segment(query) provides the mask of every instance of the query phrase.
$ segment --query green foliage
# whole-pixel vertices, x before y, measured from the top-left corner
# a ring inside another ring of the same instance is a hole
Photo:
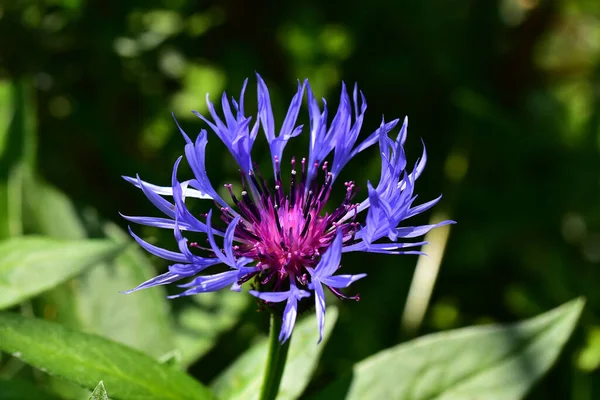
[[[36,135],[33,96],[33,88],[30,81],[23,79],[12,82],[0,81],[0,203],[0,238],[18,235],[22,233],[22,202],[24,181],[32,172],[35,156]]]
[[[248,295],[229,291],[218,291],[195,297],[193,302],[180,310],[176,316],[176,325],[174,335],[175,346],[181,356],[180,365],[188,366],[210,350],[216,343],[220,335],[233,327],[241,316],[243,311],[247,309],[251,299]]]
[[[0,309],[15,305],[57,285],[81,273],[84,269],[104,260],[113,257],[121,250],[122,246],[106,240],[93,240],[71,241],[58,240],[42,237],[22,237],[3,240],[0,244]]]
[[[102,380],[110,389],[112,397],[117,400],[154,399],[166,400],[171,399],[209,399],[213,397],[210,391],[184,373],[159,363],[143,353],[101,337],[70,330],[58,324],[38,319],[31,319],[9,313],[0,313],[0,349],[40,369],[69,380],[90,390],[95,388],[98,381]]]
[[[324,335],[322,343],[318,345],[318,329],[314,316],[307,316],[297,324],[292,337],[287,360],[277,399],[298,399],[308,384],[317,365],[322,352],[332,332],[338,316],[338,310],[332,307],[327,309]],[[214,381],[211,386],[217,396],[224,399],[258,399],[263,379],[264,368],[268,354],[268,341],[264,338],[251,347],[220,375]]]
[[[61,399],[45,391],[39,389],[30,382],[22,380],[0,380],[0,392],[2,400],[59,400]]]
[[[321,394],[319,398],[344,398],[348,400],[361,399],[406,399],[421,400],[434,398],[448,400],[475,398],[511,400],[521,399],[532,386],[551,366],[574,329],[583,308],[584,300],[577,299],[539,316],[516,324],[497,326],[474,327],[430,335],[383,351],[355,365],[351,378],[342,380]]]
[[[77,291],[72,295],[78,306],[78,314],[84,329],[99,334],[143,351],[157,358],[174,349],[172,324],[165,292],[161,289],[125,295],[120,292],[134,287],[156,274],[142,250],[136,247],[131,246],[113,261],[100,265],[79,277]],[[131,241],[116,225],[108,224],[104,227],[106,234],[117,243],[125,244]]]
[[[45,298],[43,307],[50,307],[63,311],[59,317],[68,316],[71,324],[78,328],[103,335],[157,357],[162,356],[173,348],[171,327],[172,323],[164,291],[160,289],[126,296],[119,292],[135,287],[140,283],[155,276],[155,272],[144,252],[136,247],[130,246],[112,260],[94,263],[95,267],[78,277],[76,283],[63,286]],[[79,215],[67,197],[56,189],[41,181],[31,186],[26,197],[26,207],[29,225],[35,230],[51,237],[78,239],[87,238],[86,223]],[[129,237],[114,224],[98,222],[97,230],[114,243],[123,246],[130,242]]]
[[[161,357],[172,349],[171,330],[172,325],[164,290],[146,291],[128,297],[120,293],[152,277],[155,273],[147,258],[140,249],[130,246],[115,258],[96,264],[73,281],[56,288],[37,299],[36,306],[46,317],[63,323],[75,329],[79,329],[99,334],[143,351],[155,357]],[[88,237],[88,229],[98,231],[116,243],[124,245],[128,242],[127,236],[114,225],[100,222],[92,223],[84,219],[66,196],[56,189],[42,181],[29,186],[25,196],[26,226],[33,231],[57,238],[82,239]],[[67,397],[77,398],[83,395],[82,391],[57,379],[50,378],[49,382],[55,391]],[[46,310],[52,310],[50,316]]]

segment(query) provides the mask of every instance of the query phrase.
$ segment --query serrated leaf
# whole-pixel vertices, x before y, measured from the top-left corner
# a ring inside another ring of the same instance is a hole
[[[0,380],[0,395],[2,400],[60,400],[59,398],[47,392],[36,387],[30,382],[19,380]]]
[[[106,240],[91,240],[69,241],[57,240],[46,238],[29,236],[13,238],[0,242],[0,309],[12,306],[53,287],[81,273],[85,268],[109,258],[115,256],[122,246],[117,245],[113,242]]]
[[[90,400],[109,400],[108,395],[104,386],[103,381],[100,381],[92,393],[89,399]]]
[[[319,337],[315,315],[308,315],[295,327],[281,384],[277,398],[278,400],[295,399],[300,396],[308,384],[337,319],[338,312],[336,308],[332,307],[327,309],[324,335],[321,344],[317,343]],[[220,398],[231,400],[236,399],[250,400],[259,398],[262,381],[268,354],[268,345],[267,340],[263,339],[243,354],[213,382],[211,386],[215,394]]]
[[[0,312],[0,350],[7,352],[35,367],[54,375],[64,378],[85,388],[94,389],[101,379],[110,389],[111,397],[116,400],[200,400],[213,398],[212,393],[185,373],[159,363],[150,357],[138,351],[104,338],[71,330],[58,324],[39,319],[29,319],[12,313]]]
[[[482,327],[472,327],[425,336],[381,352],[358,363],[354,368],[352,377],[337,382],[318,395],[319,399],[338,398],[367,400],[371,399],[454,400],[472,399],[503,400],[521,399],[531,387],[552,365],[574,328],[584,305],[584,300],[576,299],[540,316],[514,324]]]
[[[35,131],[35,109],[33,101],[33,87],[27,80],[21,80],[12,82],[0,81],[0,238],[22,235],[22,202],[24,177],[31,174],[33,169],[36,142]]]

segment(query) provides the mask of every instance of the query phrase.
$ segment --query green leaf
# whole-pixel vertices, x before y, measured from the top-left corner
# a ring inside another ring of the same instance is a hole
[[[89,399],[90,400],[109,400],[108,395],[104,386],[103,381],[100,381],[92,393]]]
[[[0,81],[0,238],[22,235],[22,202],[24,177],[32,173],[35,156],[36,139],[35,134],[35,107],[33,101],[33,88],[27,80],[11,82]]]
[[[59,398],[38,388],[29,382],[21,380],[12,380],[8,381],[4,380],[0,380],[0,392],[2,400],[59,400]]]
[[[29,231],[58,239],[70,239],[74,240],[87,238],[87,234],[85,226],[80,217],[75,207],[66,195],[52,186],[35,178],[26,181],[26,188],[24,196],[24,220],[25,226]]]
[[[102,335],[145,352],[158,358],[174,349],[172,326],[168,302],[164,288],[159,287],[125,296],[119,292],[132,288],[156,275],[155,271],[145,253],[137,246],[128,246],[126,250],[114,259],[88,269],[71,284],[58,287],[43,296],[39,309],[54,311],[52,315],[45,315],[76,329],[80,329]],[[39,181],[29,186],[25,196],[28,227],[42,234],[58,238],[82,239],[87,237],[85,225],[76,209],[67,197],[59,191],[46,183]],[[114,241],[122,244],[131,243],[130,237],[114,224],[104,224],[100,221],[93,221],[97,228]],[[93,214],[89,210],[83,214]]]
[[[142,351],[156,358],[163,356],[174,349],[172,326],[168,302],[164,288],[159,287],[126,295],[121,293],[157,275],[143,251],[138,246],[132,245],[112,261],[91,269],[79,277],[76,290],[77,310],[84,329],[104,336]],[[106,223],[104,230],[111,239],[120,244],[131,243],[130,238],[115,225]]]
[[[180,353],[182,366],[188,366],[210,350],[216,342],[220,334],[232,328],[247,307],[250,301],[250,296],[230,291],[218,291],[203,294],[199,296],[192,296],[194,303],[182,309],[177,315],[176,319],[177,323],[175,333],[175,344]]]
[[[419,399],[454,400],[471,399],[502,400],[521,399],[531,387],[552,365],[574,328],[584,305],[583,299],[576,299],[540,316],[514,324],[500,326],[472,327],[429,335],[383,351],[358,363],[354,368],[352,378],[337,381],[316,398],[374,399]]]
[[[185,373],[159,363],[150,357],[138,351],[104,338],[71,330],[58,324],[38,319],[29,319],[12,313],[0,312],[0,350],[7,352],[35,367],[71,381],[85,388],[94,389],[101,379],[111,391],[111,397],[117,400],[149,400],[153,399],[162,400],[209,399],[213,398],[212,393]]]
[[[315,315],[309,315],[299,322],[295,328],[292,337],[286,365],[277,400],[298,399],[308,384],[314,370],[317,366],[320,355],[324,348],[336,322],[338,313],[336,308],[329,307],[326,314],[325,330],[322,343],[318,344],[318,330]],[[263,378],[264,371],[268,353],[268,345],[266,337],[243,354],[225,371],[211,385],[217,397],[230,400],[235,399],[258,399]]]
[[[87,267],[108,258],[115,256],[122,246],[117,245],[113,242],[105,240],[95,240],[63,241],[40,237],[25,237],[13,238],[0,242],[0,309],[12,306],[53,287],[80,273]]]

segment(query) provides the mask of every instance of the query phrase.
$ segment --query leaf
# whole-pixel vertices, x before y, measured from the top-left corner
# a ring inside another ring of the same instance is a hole
[[[32,176],[25,181],[24,204],[24,228],[28,231],[58,239],[65,239],[78,240],[87,238],[86,228],[75,207],[67,196],[52,186]],[[78,298],[81,288],[75,278],[37,296],[33,303],[37,314],[43,315],[45,319],[54,320],[74,329],[82,329],[82,322],[77,310]],[[85,390],[65,380],[53,377],[47,377],[46,384],[52,391],[68,399],[82,399],[89,397],[89,390]],[[90,268],[97,268],[97,265]]]
[[[327,308],[325,330],[322,343],[318,344],[318,332],[316,320],[313,314],[306,317],[295,327],[281,384],[277,398],[278,400],[293,399],[299,398],[309,382],[312,374],[317,365],[320,355],[324,348],[336,322],[338,313],[336,307]],[[263,339],[243,354],[225,371],[215,380],[211,386],[217,396],[224,399],[258,399],[262,382],[268,351],[267,339]]]
[[[32,383],[21,380],[0,380],[0,392],[2,400],[59,400],[59,398],[36,387]]]
[[[177,315],[177,325],[174,338],[176,347],[181,354],[181,366],[188,366],[210,350],[216,342],[220,334],[232,328],[249,304],[250,298],[237,292],[227,291],[219,291],[202,294],[202,296],[193,296],[194,303],[182,309]]]
[[[79,285],[77,290],[78,310],[84,329],[100,334],[159,358],[174,349],[172,329],[168,302],[164,288],[156,288],[127,295],[121,293],[157,275],[144,253],[138,246],[130,246],[114,260],[89,270],[78,278]],[[115,225],[106,223],[105,231],[111,239],[120,244],[131,243],[130,238]]]
[[[106,390],[104,386],[103,381],[100,381],[92,393],[89,399],[90,400],[109,400],[108,397]]]
[[[29,319],[12,313],[0,312],[0,350],[7,352],[35,367],[71,381],[90,390],[95,388],[101,379],[111,391],[111,397],[117,400],[149,400],[153,399],[162,400],[209,399],[213,398],[212,393],[185,373],[159,363],[150,357],[138,351],[104,338],[71,330],[58,324],[39,319]]]
[[[53,311],[45,314],[45,317],[65,323],[70,327],[96,333],[143,351],[157,358],[174,349],[172,326],[168,302],[164,288],[158,288],[128,295],[119,292],[132,288],[156,275],[153,267],[143,251],[136,246],[129,246],[113,260],[97,265],[81,274],[73,284],[58,287],[43,297],[40,309]],[[25,198],[28,218],[28,226],[43,234],[60,238],[87,238],[85,225],[74,206],[66,196],[53,187],[43,182],[39,181],[30,186]],[[92,221],[96,227],[114,241],[121,244],[132,243],[130,237],[113,224],[105,224],[100,221]],[[93,214],[89,211],[83,214]]]
[[[22,234],[22,206],[23,184],[24,177],[32,173],[34,164],[36,143],[35,130],[35,108],[33,102],[33,87],[25,80],[12,82],[0,81],[0,238],[5,238]]]
[[[26,181],[26,188],[24,196],[24,221],[26,228],[33,232],[58,239],[70,239],[74,240],[87,238],[86,228],[75,207],[66,195],[54,187],[36,178],[33,178]]]
[[[425,336],[383,351],[358,363],[354,368],[352,379],[343,379],[326,388],[317,398],[371,399],[404,399],[419,400],[423,399],[450,400],[475,399],[498,400],[521,399],[531,387],[552,365],[574,328],[584,305],[583,299],[576,299],[553,310],[531,319],[508,325],[467,328]]]
[[[114,256],[122,247],[110,241],[104,240],[63,241],[40,237],[25,237],[13,238],[0,242],[0,309],[12,306],[53,287],[80,273],[87,267],[103,260]]]

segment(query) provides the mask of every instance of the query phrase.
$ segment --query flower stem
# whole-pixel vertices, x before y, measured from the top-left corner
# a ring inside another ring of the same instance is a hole
[[[278,338],[282,323],[281,317],[271,314],[271,319],[269,339],[269,351],[262,388],[260,398],[260,400],[273,400],[276,398],[280,385],[284,370],[291,338],[287,340],[284,344],[280,343]]]

